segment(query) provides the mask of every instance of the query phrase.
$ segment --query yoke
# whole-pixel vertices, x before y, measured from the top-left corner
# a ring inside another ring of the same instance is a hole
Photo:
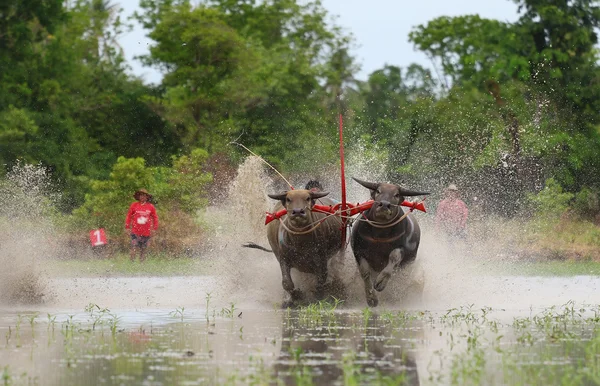
[[[312,212],[325,213],[333,215],[339,215],[345,218],[351,217],[368,210],[373,206],[374,202],[372,199],[363,203],[358,203],[355,205],[350,203],[346,203],[346,209],[342,211],[342,202],[335,205],[314,205],[312,208]],[[415,210],[426,212],[426,209],[423,202],[412,202],[405,199],[400,205],[410,208],[411,212]],[[276,219],[279,219],[287,214],[287,209],[282,209],[274,213],[266,212],[265,226]]]

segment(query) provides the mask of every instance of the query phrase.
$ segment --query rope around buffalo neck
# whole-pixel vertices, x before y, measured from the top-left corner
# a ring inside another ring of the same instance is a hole
[[[376,228],[378,228],[382,229],[391,227],[396,225],[405,219],[414,209],[411,209],[408,211],[402,216],[397,220],[392,223],[386,223],[384,224],[375,222],[368,219],[362,211],[361,215],[365,218],[363,219],[359,218],[355,219],[358,221],[362,221],[366,222],[372,226]],[[399,207],[401,207],[401,205],[392,204],[392,206]]]
[[[364,212],[360,214],[364,217],[364,221],[363,219],[357,219],[357,220],[366,222],[373,227],[381,229],[388,228],[392,227],[398,224],[406,218],[411,211],[408,211],[402,215],[399,219],[390,223],[378,223],[370,220],[365,216]]]
[[[303,231],[299,231],[293,230],[285,224],[285,219],[283,220],[279,219],[280,223],[286,231],[287,231],[292,234],[297,235],[304,235],[310,233],[314,231],[328,218],[335,215],[336,214],[327,214],[327,216],[310,224],[303,228],[302,229],[310,228],[307,230]]]

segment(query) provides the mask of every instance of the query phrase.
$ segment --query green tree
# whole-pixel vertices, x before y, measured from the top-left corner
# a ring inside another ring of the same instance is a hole
[[[39,128],[34,120],[26,110],[22,109],[18,109],[11,105],[8,109],[0,112],[0,164],[4,165],[11,161],[20,157],[29,162],[36,162],[31,158],[30,143],[31,139],[37,132]]]
[[[0,6],[0,58],[0,106],[1,110],[12,104],[18,107],[30,100],[32,92],[31,85],[27,82],[31,75],[32,62],[42,60],[46,47],[53,39],[53,34],[66,18],[66,14],[62,6],[62,0],[34,0],[26,2],[18,1],[5,1]]]
[[[420,25],[414,28],[409,35],[409,40],[413,42],[417,48],[425,52],[437,69],[446,77],[443,85],[448,90],[452,85],[473,86],[483,90],[490,79],[500,83],[512,79],[519,79],[526,80],[530,78],[531,72],[527,54],[529,50],[526,32],[508,23],[501,22],[496,20],[484,19],[477,15],[450,17],[444,16],[432,20],[425,25]]]
[[[529,35],[532,41],[531,50],[527,56],[531,60],[532,76],[538,85],[542,85],[546,91],[551,93],[571,110],[577,120],[574,128],[587,132],[590,123],[597,124],[600,117],[600,90],[597,79],[599,78],[598,53],[596,46],[598,42],[597,30],[600,25],[600,7],[596,1],[586,0],[565,1],[535,0],[514,0],[522,14],[515,26]]]
[[[327,13],[318,1],[300,4],[297,0],[245,1],[214,0],[192,8],[189,1],[164,1],[142,1],[145,12],[138,17],[157,44],[145,60],[148,65],[158,66],[167,72],[164,79],[165,92],[161,97],[148,99],[150,104],[175,126],[188,147],[201,146],[211,152],[217,151],[230,141],[240,137],[242,141],[276,164],[291,168],[304,166],[324,157],[331,160],[336,124],[329,109],[339,101],[343,84],[351,80],[355,67],[346,50],[351,41],[336,27],[330,27],[326,21]],[[324,126],[331,127],[329,131],[322,130]],[[318,140],[308,143],[311,137]]]
[[[174,125],[185,146],[190,147],[201,146],[210,151],[219,150],[224,146],[224,135],[231,132],[232,118],[260,96],[253,91],[261,89],[254,74],[256,65],[261,59],[253,49],[251,42],[246,41],[232,28],[225,23],[219,11],[201,6],[193,9],[188,2],[162,12],[159,21],[148,35],[158,43],[150,49],[150,55],[145,58],[146,64],[160,66],[166,73],[162,84],[167,88],[163,97],[150,97],[146,99],[161,115]]]
[[[589,1],[515,1],[524,12],[518,22],[510,24],[481,18],[477,16],[442,17],[415,28],[409,36],[418,48],[426,52],[434,63],[438,63],[449,80],[448,87],[467,89],[475,88],[483,99],[491,98],[496,107],[487,113],[502,120],[500,131],[495,131],[476,164],[480,166],[494,162],[499,166],[506,162],[518,180],[524,181],[531,177],[529,170],[532,164],[541,164],[546,174],[553,172],[563,186],[575,190],[591,181],[596,184],[600,181],[591,171],[598,166],[598,157],[593,156],[600,147],[600,139],[596,124],[600,89],[594,86],[598,73],[595,45],[597,38],[595,30],[599,20],[598,7]],[[483,138],[475,131],[474,138]]]
[[[9,2],[0,6],[0,68],[0,118],[3,122],[2,137],[2,169],[12,167],[17,159],[40,162],[50,170],[64,192],[61,207],[66,212],[82,203],[89,179],[106,178],[118,155],[143,156],[152,164],[166,163],[180,145],[173,130],[141,100],[143,96],[156,94],[156,90],[143,85],[141,81],[128,76],[121,49],[115,41],[126,27],[120,20],[121,9],[110,2],[98,0],[77,0],[72,2],[51,1]]]

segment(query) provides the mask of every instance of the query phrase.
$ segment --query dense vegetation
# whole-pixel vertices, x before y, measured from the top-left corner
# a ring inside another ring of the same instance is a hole
[[[388,65],[370,74],[366,82],[355,79],[358,67],[351,53],[353,38],[335,25],[319,1],[275,0],[205,0],[199,5],[188,0],[140,0],[141,10],[136,16],[155,43],[142,61],[165,72],[161,85],[150,86],[129,74],[117,39],[128,27],[117,4],[107,0],[32,0],[2,2],[0,11],[0,173],[6,174],[18,160],[47,166],[63,194],[59,209],[89,219],[91,214],[109,215],[109,204],[126,202],[134,185],[150,186],[173,211],[191,212],[205,202],[204,196],[192,197],[189,184],[208,185],[213,159],[228,159],[233,165],[243,153],[228,144],[237,138],[287,173],[306,170],[316,163],[337,163],[336,115],[341,112],[346,118],[348,151],[371,151],[384,160],[388,178],[438,190],[451,181],[461,184],[468,198],[478,196],[486,211],[510,217],[531,202],[544,205],[549,199],[528,199],[545,188],[564,190],[569,198],[561,210],[570,206],[591,221],[599,212],[597,191],[600,187],[600,72],[597,49],[600,8],[594,1],[515,0],[521,15],[515,24],[473,16],[440,17],[415,27],[408,38],[431,58],[435,72],[416,64],[404,68]]]

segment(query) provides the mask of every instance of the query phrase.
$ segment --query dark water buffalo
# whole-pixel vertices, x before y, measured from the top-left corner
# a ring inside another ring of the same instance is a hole
[[[275,213],[283,208],[287,209],[287,214],[278,221],[273,221],[268,224],[267,234],[270,245],[280,265],[282,276],[282,287],[290,294],[292,302],[303,298],[301,291],[293,284],[290,272],[292,267],[302,272],[316,275],[317,281],[316,294],[318,298],[322,298],[325,284],[328,278],[329,262],[341,249],[341,222],[338,217],[330,216],[325,220],[326,214],[310,211],[318,198],[320,205],[334,205],[335,201],[327,198],[328,192],[323,192],[307,190],[292,190],[279,194],[268,194],[269,197],[280,201],[274,208]]]
[[[420,229],[415,218],[410,214],[400,221],[405,212],[400,205],[404,200],[404,196],[415,196],[429,194],[425,192],[410,191],[394,184],[366,182],[353,178],[358,183],[371,190],[371,197],[375,202],[371,209],[357,219],[352,229],[351,244],[365,288],[368,306],[375,307],[378,303],[378,298],[375,290],[379,292],[383,291],[387,285],[394,270],[415,260],[420,240]],[[372,273],[376,275],[374,281],[371,277]]]

